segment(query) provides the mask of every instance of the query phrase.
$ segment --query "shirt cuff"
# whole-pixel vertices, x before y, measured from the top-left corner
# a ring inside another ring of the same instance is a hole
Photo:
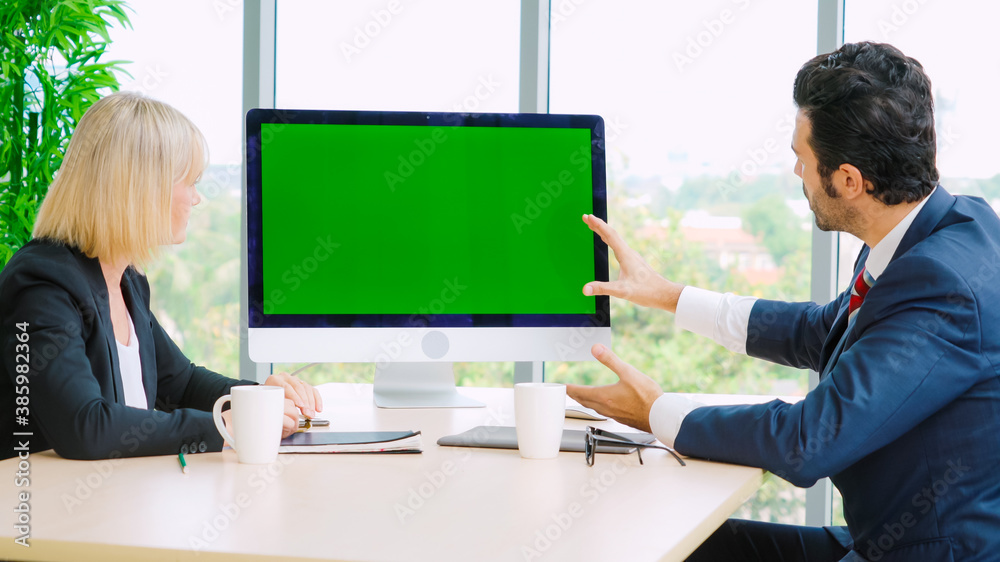
[[[731,293],[724,294],[688,286],[682,290],[676,309],[675,322],[678,327],[712,339],[732,351],[745,354],[749,320],[753,306],[758,299],[754,297],[737,296]]]
[[[649,415],[649,423],[653,434],[659,441],[668,446],[673,447],[674,443],[684,419],[689,412],[705,404],[685,398],[681,395],[665,393],[654,402]]]
[[[685,286],[680,294],[675,314],[675,322],[678,327],[706,337],[714,339],[716,324],[716,318],[719,306],[723,299],[723,294],[689,286]]]

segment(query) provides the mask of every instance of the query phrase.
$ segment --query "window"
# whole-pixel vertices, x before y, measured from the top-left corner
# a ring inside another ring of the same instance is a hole
[[[399,0],[354,2],[294,1],[280,0],[277,4],[275,100],[278,108],[485,112],[516,112],[518,107],[518,85],[520,2],[514,0],[486,3],[471,3],[458,0],[441,0],[431,3],[410,3]],[[472,363],[455,365],[457,381],[460,385],[501,387],[512,385],[512,363]],[[313,384],[332,381],[371,382],[375,370],[371,364],[328,364],[312,366],[300,375]],[[301,365],[275,364],[274,371],[292,371]]]
[[[945,5],[913,0],[901,1],[895,0],[847,0],[845,6],[844,29],[846,42],[873,41],[890,43],[921,63],[932,82],[938,147],[937,162],[941,185],[952,194],[966,194],[984,197],[996,209],[1000,209],[1000,164],[995,155],[995,132],[1000,125],[1000,115],[996,111],[995,93],[1000,85],[1000,72],[973,61],[981,59],[981,54],[995,51],[998,44],[992,24],[1000,17],[1000,5],[969,0],[956,0]],[[837,284],[843,291],[852,281],[854,263],[863,244],[858,238],[841,233]],[[834,489],[834,524],[844,525],[842,498]]]
[[[938,147],[937,162],[941,185],[951,193],[985,197],[995,209],[1000,208],[1000,164],[995,155],[995,132],[1000,126],[1000,115],[996,111],[996,92],[1000,84],[1000,71],[975,62],[984,53],[994,52],[998,44],[992,24],[1000,17],[1000,5],[969,0],[958,0],[944,5],[914,0],[902,2],[891,0],[856,1],[847,0],[845,7],[844,30],[846,42],[873,41],[890,43],[921,63],[932,82]],[[838,282],[840,287],[847,287],[852,280],[853,264],[863,243],[851,235],[842,235]]]
[[[132,29],[118,28],[112,31],[112,42],[104,59],[132,61],[125,67],[133,77],[121,77],[122,89],[137,91],[175,106],[200,128],[208,141],[210,164],[197,187],[203,202],[192,210],[186,243],[166,249],[146,273],[151,286],[151,307],[159,322],[192,361],[234,378],[239,376],[240,188],[242,161],[242,10],[225,3],[188,0],[167,3],[144,0],[130,0]]]
[[[570,3],[552,3],[550,110],[554,113],[598,113],[605,118],[608,137],[609,220],[660,272],[681,282],[717,290],[799,300],[808,298],[810,216],[797,178],[792,173],[793,155],[789,148],[795,116],[790,87],[798,68],[816,52],[816,6],[790,1],[758,5],[733,1],[678,5],[653,1],[621,3],[594,1],[565,10]],[[768,393],[805,393],[802,373],[740,358],[693,334],[678,332],[670,315],[614,300],[613,323],[617,345],[639,368],[659,379],[665,388],[693,392]],[[614,375],[597,365],[553,365],[562,380],[571,374],[582,382],[605,383]]]
[[[590,1],[586,3],[552,3],[550,112],[557,113],[598,113],[605,118],[608,137],[609,221],[658,271],[675,280],[704,288],[786,300],[809,300],[811,214],[802,194],[801,182],[792,172],[794,157],[790,147],[795,111],[791,93],[795,73],[816,51],[817,4],[786,0],[760,4],[737,0],[700,3]],[[805,394],[807,374],[734,354],[702,337],[677,329],[670,314],[612,299],[613,344],[623,357],[671,391],[749,394]],[[804,523],[804,493],[783,481],[773,478],[738,516],[793,523]],[[555,380],[597,384],[613,383],[615,375],[599,364],[547,363],[546,370]]]
[[[332,3],[320,0],[279,1],[277,5],[276,54],[276,106],[280,108],[489,112],[517,111],[520,2],[509,0],[482,5],[452,0],[421,3],[386,0]]]

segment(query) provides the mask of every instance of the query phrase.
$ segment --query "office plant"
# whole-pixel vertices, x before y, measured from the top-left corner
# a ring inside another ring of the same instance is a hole
[[[124,61],[101,61],[110,40],[109,30],[115,24],[131,26],[123,0],[8,0],[0,4],[0,183],[0,270],[16,251],[29,240],[38,207],[61,161],[70,136],[86,109],[103,95],[120,87],[116,73],[126,73],[119,65]]]

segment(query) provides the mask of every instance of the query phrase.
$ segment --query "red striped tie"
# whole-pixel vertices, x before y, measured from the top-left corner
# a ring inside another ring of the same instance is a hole
[[[852,288],[849,304],[849,321],[853,319],[857,311],[862,304],[868,292],[875,281],[863,266]]]

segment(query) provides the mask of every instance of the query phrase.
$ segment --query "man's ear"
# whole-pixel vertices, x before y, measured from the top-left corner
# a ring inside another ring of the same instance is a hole
[[[870,183],[866,181],[858,168],[850,164],[844,163],[836,170],[834,177],[834,182],[841,196],[847,199],[855,199],[862,195],[867,194]]]

